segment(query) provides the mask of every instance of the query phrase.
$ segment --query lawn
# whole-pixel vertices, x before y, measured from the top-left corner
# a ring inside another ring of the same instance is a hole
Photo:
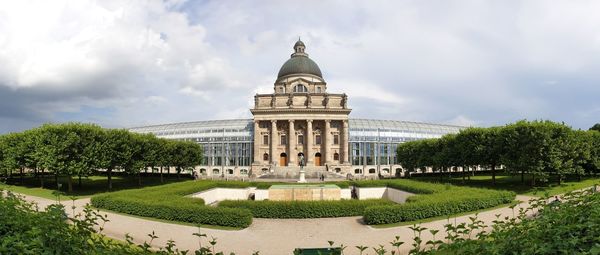
[[[509,190],[521,195],[540,196],[548,195],[551,196],[585,188],[595,185],[600,185],[600,177],[586,177],[579,181],[575,178],[567,179],[560,184],[553,180],[547,183],[539,183],[534,187],[530,186],[531,176],[529,175],[525,175],[525,182],[521,182],[521,175],[503,175],[496,175],[496,186],[492,185],[491,175],[480,175],[472,176],[463,182],[462,177],[458,176],[449,179],[446,175],[441,182],[448,183],[455,185],[505,190]],[[415,180],[434,182],[440,182],[440,177],[416,177]]]
[[[27,176],[21,185],[19,176],[12,179],[10,179],[5,183],[0,182],[0,189],[8,190],[19,193],[50,199],[55,199],[54,191],[58,190],[54,177],[48,176],[44,178],[44,188],[40,188],[40,180],[31,176]],[[67,188],[67,177],[60,177],[58,181],[62,186],[60,190],[63,196],[73,197],[78,199],[92,196],[98,194],[108,192],[107,176],[90,176],[81,178],[81,187],[78,182],[78,178],[73,178],[73,192],[70,193],[66,192]],[[113,191],[118,191],[128,189],[133,189],[170,183],[188,180],[187,178],[182,178],[178,180],[174,177],[167,178],[165,174],[164,183],[160,183],[160,177],[154,176],[146,176],[142,177],[142,186],[139,186],[137,177],[131,176],[113,176]]]

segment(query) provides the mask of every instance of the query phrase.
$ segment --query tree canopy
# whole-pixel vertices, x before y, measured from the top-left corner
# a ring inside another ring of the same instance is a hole
[[[563,124],[549,121],[520,121],[502,127],[480,128],[469,128],[462,130],[457,134],[446,135],[439,139],[430,139],[407,142],[398,146],[397,156],[402,166],[411,171],[421,168],[430,167],[437,171],[441,167],[458,167],[479,166],[492,170],[494,183],[496,168],[502,166],[513,173],[532,174],[532,186],[537,181],[546,182],[550,175],[557,176],[559,183],[565,175],[573,174],[580,176],[587,173],[598,173],[600,168],[600,132],[575,130]]]
[[[55,177],[62,176],[68,177],[68,191],[72,192],[72,176],[88,176],[94,171],[106,172],[108,176],[108,189],[112,189],[111,174],[115,169],[130,174],[138,174],[147,167],[161,166],[194,167],[202,161],[202,147],[196,143],[170,140],[158,138],[151,134],[142,134],[132,133],[123,129],[104,129],[94,124],[70,123],[63,124],[45,124],[40,127],[18,133],[13,133],[0,136],[0,173],[8,178],[18,171],[23,175],[24,170],[37,173],[38,170],[54,174]],[[44,178],[40,178],[42,187]]]

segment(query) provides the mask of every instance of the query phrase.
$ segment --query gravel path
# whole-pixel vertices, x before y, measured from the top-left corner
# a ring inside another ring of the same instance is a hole
[[[389,252],[392,248],[390,243],[397,235],[406,243],[401,246],[403,254],[407,253],[412,244],[413,232],[408,226],[404,226],[381,229],[376,229],[361,223],[361,217],[344,217],[338,218],[304,219],[254,219],[250,227],[242,230],[221,230],[202,228],[201,233],[207,234],[209,239],[203,238],[202,243],[207,245],[211,236],[217,238],[216,250],[221,250],[228,254],[233,251],[238,255],[251,254],[255,251],[259,251],[263,255],[273,255],[292,254],[293,249],[299,247],[328,247],[328,239],[348,246],[343,254],[358,254],[357,245],[376,247],[380,244],[385,246]],[[174,240],[179,249],[192,250],[198,249],[198,237],[191,235],[199,231],[197,227],[166,223],[106,212],[109,220],[104,227],[103,233],[112,238],[121,239],[128,233],[133,237],[135,242],[142,243],[149,240],[148,234],[154,232],[159,238],[153,241],[153,246],[162,246],[170,239]],[[512,217],[514,211],[508,207],[505,207],[479,213],[478,218],[490,226],[496,214]],[[446,219],[421,224],[422,227],[441,230],[436,237],[439,239],[445,237],[444,226],[448,221]],[[30,196],[25,196],[26,200],[38,203],[41,209],[56,201]],[[515,214],[520,207],[526,208],[531,197],[518,195],[516,200],[525,201],[515,207]],[[87,198],[75,200],[76,214],[91,200]],[[472,214],[450,219],[458,223],[470,222],[469,217],[475,216]],[[433,238],[428,231],[424,231],[422,235],[423,243]],[[69,214],[71,214],[72,201],[63,201]],[[367,254],[374,254],[370,247]]]

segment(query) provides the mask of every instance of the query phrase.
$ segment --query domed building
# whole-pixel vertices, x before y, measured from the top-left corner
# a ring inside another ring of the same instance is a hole
[[[163,138],[194,141],[203,145],[205,155],[203,164],[195,168],[203,176],[259,177],[264,176],[273,177],[296,178],[302,164],[309,177],[323,174],[331,177],[393,175],[400,175],[404,172],[396,159],[396,148],[399,143],[421,139],[440,137],[445,134],[457,132],[464,127],[447,125],[385,120],[353,119],[348,118],[352,110],[348,108],[348,96],[343,93],[330,93],[319,66],[313,61],[305,51],[306,45],[299,39],[294,46],[294,52],[279,70],[272,94],[255,94],[254,107],[250,110],[254,119],[201,121],[141,127],[129,129],[134,132],[151,133]]]

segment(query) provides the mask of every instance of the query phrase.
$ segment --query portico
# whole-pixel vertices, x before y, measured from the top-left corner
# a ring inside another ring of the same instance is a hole
[[[305,47],[303,41],[298,41],[294,46],[294,52],[291,57],[281,68],[274,86],[274,94],[255,94],[255,105],[251,111],[254,117],[254,161],[252,165],[253,169],[260,169],[278,167],[298,167],[298,155],[304,155],[307,167],[319,167],[332,166],[349,167],[348,142],[348,116],[351,110],[347,106],[347,94],[327,93],[327,85],[322,76],[320,69],[308,56],[304,51]]]

